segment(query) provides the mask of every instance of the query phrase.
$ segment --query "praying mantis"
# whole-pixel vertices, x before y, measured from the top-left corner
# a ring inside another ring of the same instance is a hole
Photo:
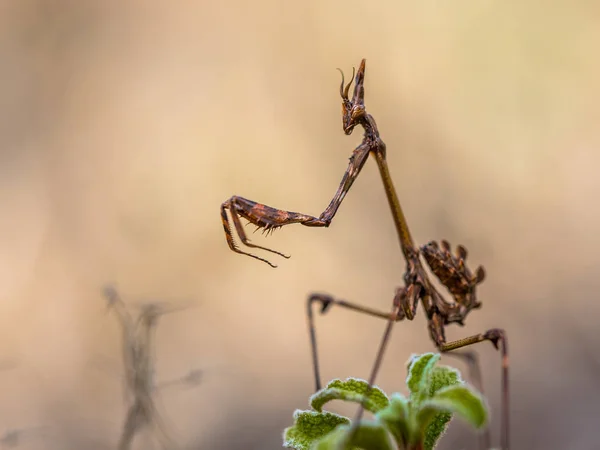
[[[429,335],[441,354],[489,340],[501,354],[502,360],[501,448],[509,450],[509,365],[507,336],[503,329],[496,328],[460,339],[448,342],[445,335],[445,326],[455,323],[462,325],[471,310],[480,308],[481,304],[477,299],[476,288],[485,278],[485,270],[480,265],[473,274],[466,264],[467,250],[460,244],[453,253],[447,241],[432,241],[420,247],[415,245],[392,180],[386,158],[386,145],[382,140],[374,118],[367,112],[364,101],[364,87],[366,60],[362,59],[358,71],[353,70],[354,88],[352,98],[348,97],[353,79],[346,84],[341,69],[340,95],[342,99],[342,121],[344,133],[349,136],[358,125],[364,129],[362,142],[355,148],[339,186],[328,206],[319,217],[278,209],[235,195],[221,204],[221,216],[227,243],[232,251],[255,258],[273,267],[278,267],[266,259],[244,250],[234,241],[233,228],[237,232],[238,238],[245,247],[266,251],[285,258],[290,258],[281,252],[252,243],[248,238],[243,227],[241,218],[245,219],[267,234],[286,225],[299,224],[310,227],[329,227],[345,197],[371,155],[377,163],[399,240],[406,267],[403,279],[404,285],[396,289],[391,313],[378,310],[336,298],[330,295],[315,293],[308,297],[307,312],[316,389],[320,389],[321,385],[313,311],[313,304],[320,304],[320,313],[325,313],[334,305],[372,316],[387,320],[387,325],[369,379],[370,386],[374,383],[389,339],[393,324],[398,321],[414,319],[420,302],[427,317]],[[422,260],[450,294],[452,301],[445,299],[432,282]],[[489,429],[482,442],[489,448]],[[357,419],[363,413],[360,408]]]

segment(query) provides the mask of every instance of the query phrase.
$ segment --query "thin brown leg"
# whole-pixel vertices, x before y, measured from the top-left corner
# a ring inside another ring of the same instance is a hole
[[[374,384],[383,360],[386,348],[389,341],[394,323],[398,320],[396,318],[400,312],[401,305],[394,305],[392,310],[386,323],[386,327],[383,334],[368,381],[369,388],[367,390],[364,397],[367,398],[370,394],[371,389]],[[354,430],[349,433],[349,436],[353,436],[358,429],[358,425],[364,412],[364,404],[361,403],[361,405],[357,412],[353,425]]]
[[[329,295],[325,294],[314,293],[309,296],[307,302],[307,318],[309,330],[314,374],[315,380],[315,391],[320,390],[322,386],[321,382],[319,360],[318,355],[315,322],[314,324],[313,303],[318,302],[321,304],[319,313],[323,314],[327,312],[332,305],[336,305],[345,308],[361,313],[388,320],[393,317],[395,321],[403,320],[403,316],[394,316],[390,313],[386,313],[372,308],[366,307],[342,300],[339,300]]]
[[[485,341],[491,341],[495,348],[501,350],[502,360],[502,405],[501,428],[501,448],[504,450],[509,450],[509,384],[508,371],[509,367],[508,348],[506,333],[501,329],[491,329],[486,332],[465,338],[446,343],[441,343],[438,347],[441,352],[449,352],[456,349],[462,348]]]
[[[321,387],[315,327],[312,307],[312,303],[316,301],[321,302],[321,313],[325,313],[333,304],[361,313],[380,318],[385,319],[387,322],[368,381],[369,388],[365,394],[365,398],[369,396],[370,390],[374,383],[382,363],[386,348],[389,341],[394,323],[407,317],[405,311],[410,310],[414,305],[414,297],[419,295],[418,290],[413,289],[409,290],[403,289],[398,289],[394,299],[392,312],[387,313],[371,308],[359,305],[342,300],[337,300],[328,295],[320,294],[313,294],[308,298],[307,307],[307,314],[308,320],[316,388],[317,392]],[[358,428],[357,427],[364,411],[364,406],[361,404],[356,414],[353,424],[345,440],[341,443],[340,448],[346,448],[347,444],[351,441]]]
[[[477,353],[473,351],[452,351],[445,353],[449,356],[455,357],[462,360],[466,363],[468,368],[469,378],[482,395],[485,395],[479,360]],[[480,436],[479,441],[480,450],[487,450],[491,448],[491,437],[489,424]]]
[[[396,321],[400,320],[399,317],[405,318],[402,316],[403,307],[400,303],[394,302],[393,309],[386,322],[386,326],[377,353],[368,381],[368,388],[365,393],[364,398],[368,398],[382,363],[386,348],[390,338],[393,327]],[[364,412],[364,403],[361,402],[351,427],[345,438],[341,442],[338,449],[346,449],[354,438],[358,430],[359,424]]]
[[[366,392],[364,397],[368,398],[371,389],[374,384],[380,368],[391,334],[394,323],[405,318],[411,320],[414,318],[418,301],[421,295],[421,288],[417,285],[411,284],[405,287],[397,289],[394,297],[392,310],[387,319],[386,326],[382,337],[368,382],[369,387]],[[364,403],[361,403],[356,414],[353,424],[347,436],[345,444],[342,448],[346,448],[345,445],[350,443],[358,430],[359,423],[364,412]],[[408,249],[407,256],[408,267],[410,267],[410,262],[408,258],[410,254],[410,249]],[[404,248],[403,240],[401,238],[402,247]],[[403,223],[402,219],[399,223]]]

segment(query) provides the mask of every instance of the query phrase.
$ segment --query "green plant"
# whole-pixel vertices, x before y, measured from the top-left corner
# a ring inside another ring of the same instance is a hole
[[[319,450],[340,449],[344,442],[348,442],[349,448],[369,450],[433,450],[455,413],[476,428],[481,429],[487,424],[488,414],[487,404],[481,395],[465,383],[457,370],[446,366],[436,365],[441,355],[432,353],[412,356],[408,363],[408,375],[406,381],[410,393],[408,398],[399,393],[394,393],[389,397],[375,385],[370,388],[366,381],[350,377],[344,381],[336,379],[310,397],[311,410],[296,410],[294,414],[294,425],[284,430],[284,447],[299,450]],[[323,406],[332,399],[359,403],[374,415],[374,420],[362,420],[349,440],[347,434],[351,426],[350,418],[323,410]]]

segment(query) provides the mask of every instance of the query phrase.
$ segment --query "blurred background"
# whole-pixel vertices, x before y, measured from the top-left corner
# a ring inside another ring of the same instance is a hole
[[[182,449],[277,449],[295,408],[306,408],[314,387],[304,313],[307,294],[318,291],[388,310],[405,268],[375,163],[370,160],[328,230],[288,226],[265,239],[258,232],[252,240],[292,255],[292,259],[271,258],[278,269],[228,250],[219,215],[220,204],[234,194],[281,208],[318,216],[330,201],[361,133],[346,137],[341,128],[338,66],[348,73],[366,57],[366,103],[387,144],[390,169],[416,241],[444,238],[467,246],[472,268],[483,263],[489,276],[478,292],[484,308],[469,315],[465,328],[452,326],[446,331],[450,340],[497,327],[506,329],[510,343],[513,449],[597,449],[600,361],[597,322],[600,261],[598,239],[600,76],[600,5],[595,2],[404,1],[344,2],[301,1],[139,2],[56,0],[7,0],[0,4],[0,400],[0,431],[43,427],[44,433],[19,443],[19,449],[115,448],[124,416],[119,324],[107,310],[101,287],[113,282],[130,306],[145,300],[193,301],[197,307],[162,318],[156,335],[157,380],[175,379],[196,368],[203,371],[202,383],[194,389],[172,389],[160,395],[161,412]],[[317,320],[324,379],[368,376],[385,323],[335,308]],[[397,324],[377,383],[388,392],[404,389],[405,363],[411,354],[433,350],[422,310],[414,321]],[[500,357],[489,343],[477,346],[492,412],[492,442],[499,445]],[[476,448],[477,437],[457,420],[442,441],[441,449]],[[461,362],[445,356],[442,361],[464,369]],[[141,438],[134,448],[153,448]]]

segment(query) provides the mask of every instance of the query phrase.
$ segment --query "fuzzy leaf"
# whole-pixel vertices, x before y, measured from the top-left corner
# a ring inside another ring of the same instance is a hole
[[[482,428],[487,422],[487,406],[482,398],[466,385],[456,385],[441,389],[430,399],[426,400],[421,406],[419,413],[423,418],[430,413],[427,412],[433,410],[440,412],[456,413],[457,414],[476,428]]]
[[[418,411],[418,432],[422,437],[424,450],[433,450],[439,440],[446,431],[449,423],[452,418],[452,414],[448,412],[441,412],[438,410],[431,408],[424,408]]]
[[[322,411],[324,404],[332,400],[342,400],[363,403],[364,408],[370,412],[375,413],[389,405],[389,399],[382,390],[375,386],[371,387],[368,397],[366,395],[369,386],[367,381],[354,378],[349,378],[344,381],[337,379],[332,380],[326,387],[311,396],[310,401],[311,407],[317,411]]]
[[[447,366],[436,366],[431,371],[429,375],[428,386],[429,384],[428,395],[429,398],[433,397],[437,392],[446,387],[463,383],[463,381],[458,370]]]
[[[328,412],[321,412],[296,410],[293,415],[294,419],[294,425],[285,429],[283,434],[284,448],[292,448],[298,450],[308,450],[314,442],[331,432],[339,425],[344,424],[349,424],[350,420],[343,416]]]
[[[348,444],[347,448],[352,449],[375,450],[393,450],[394,448],[385,429],[381,424],[371,421],[361,421],[352,440]],[[350,425],[342,425],[314,444],[311,450],[341,450],[340,445],[344,442],[351,427]]]
[[[408,368],[408,374],[406,382],[411,393],[411,400],[421,399],[426,392],[429,375],[435,365],[440,358],[440,354],[429,353],[425,353],[421,355],[413,355],[409,361]]]
[[[452,413],[444,412],[431,408],[427,408],[419,410],[416,427],[424,438],[424,450],[432,450],[445,432],[452,417]],[[436,366],[431,371],[429,375],[428,388],[428,397],[431,398],[440,390],[450,386],[462,384],[463,380],[457,370],[447,366]],[[424,403],[420,405],[424,408]]]
[[[447,387],[463,383],[458,370],[445,366],[435,366],[441,355],[428,353],[417,357],[413,357],[409,363],[409,375],[407,381],[411,390],[410,412],[408,424],[409,442],[414,443],[421,441],[425,450],[430,450],[434,448],[437,442],[446,430],[452,416],[450,411],[431,408],[423,408],[426,402],[439,391]]]
[[[377,419],[382,422],[393,436],[399,448],[404,448],[406,443],[410,441],[408,422],[410,410],[409,400],[399,393],[393,393],[390,399],[390,404],[385,408],[379,411],[376,415]]]

